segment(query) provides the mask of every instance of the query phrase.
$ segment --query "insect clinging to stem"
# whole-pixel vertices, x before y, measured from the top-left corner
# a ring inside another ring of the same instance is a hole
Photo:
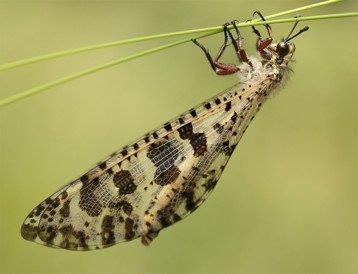
[[[129,145],[124,147],[72,182],[64,186],[33,209],[22,224],[21,233],[25,239],[53,247],[75,250],[89,250],[107,247],[123,241],[128,241],[140,237],[143,245],[149,245],[162,229],[179,221],[194,211],[205,201],[216,185],[230,157],[254,116],[265,101],[277,88],[285,83],[290,70],[290,62],[296,48],[291,40],[309,28],[305,27],[293,35],[297,21],[286,38],[277,43],[273,43],[271,26],[264,24],[268,35],[265,39],[253,25],[252,29],[257,37],[256,47],[260,57],[249,57],[246,53],[241,35],[234,21],[223,25],[224,42],[214,59],[202,44],[195,40],[192,41],[203,50],[213,70],[219,75],[238,74],[240,78],[239,83],[204,102],[146,134],[141,138]],[[232,44],[237,56],[242,63],[239,65],[220,63],[220,58],[229,44]],[[260,12],[256,11],[257,15],[264,19]],[[231,25],[237,37],[231,33]]]

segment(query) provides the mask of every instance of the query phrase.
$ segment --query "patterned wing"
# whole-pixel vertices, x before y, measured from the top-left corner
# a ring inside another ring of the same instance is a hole
[[[158,233],[163,228],[183,218],[201,204],[212,190],[220,176],[233,150],[249,121],[250,113],[256,112],[258,100],[253,100],[254,92],[248,88],[238,95],[239,85],[230,89],[196,107],[149,133],[134,143],[117,152],[78,179],[59,190],[36,207],[25,220],[21,230],[22,235],[25,239],[51,246],[74,250],[87,250],[108,247],[118,242],[131,240],[141,236],[143,244],[148,244]]]
[[[183,177],[178,191],[175,191],[166,204],[155,208],[153,211],[154,218],[156,225],[149,232],[146,236],[142,237],[142,242],[149,243],[158,234],[159,230],[172,224],[184,218],[194,211],[202,204],[212,191],[216,185],[229,159],[254,116],[266,98],[261,97],[254,93],[244,99],[246,100],[233,103],[232,111],[228,111],[228,115],[219,122],[214,123],[213,127],[218,133],[217,138],[208,146],[205,154],[193,162],[187,174]]]

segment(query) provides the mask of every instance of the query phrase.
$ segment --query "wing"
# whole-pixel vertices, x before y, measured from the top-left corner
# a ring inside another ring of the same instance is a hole
[[[21,234],[25,239],[50,246],[74,250],[87,250],[107,247],[122,241],[126,241],[141,237],[144,244],[148,244],[164,228],[183,218],[193,211],[205,200],[216,184],[230,156],[259,105],[254,89],[237,85],[192,109],[144,136],[136,142],[115,153],[79,178],[62,188],[38,205],[26,218],[21,229]]]
[[[218,122],[212,124],[212,126],[219,134],[215,140],[208,147],[206,153],[191,164],[186,176],[182,178],[180,188],[170,197],[165,205],[156,206],[152,212],[153,216],[151,225],[156,224],[148,234],[142,237],[142,242],[145,244],[149,243],[158,233],[161,229],[179,221],[197,209],[206,199],[215,187],[231,156],[250,123],[266,98],[255,93],[245,96],[239,96],[240,101],[234,102],[232,112],[226,108],[227,114],[226,119],[222,119]]]

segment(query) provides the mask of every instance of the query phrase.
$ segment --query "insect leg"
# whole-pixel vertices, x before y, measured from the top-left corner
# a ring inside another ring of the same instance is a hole
[[[264,24],[265,27],[268,33],[268,37],[264,39],[261,35],[259,31],[253,26],[252,27],[253,31],[258,37],[256,45],[256,47],[262,57],[269,60],[272,56],[271,52],[267,50],[267,47],[271,44],[273,40],[272,35],[272,31],[271,27],[267,24]],[[256,13],[263,21],[265,21],[265,19],[261,13],[262,12],[256,11],[253,14],[254,17]]]
[[[226,48],[228,44],[227,42],[228,40],[227,34],[226,30],[227,26],[226,24],[223,26],[224,30],[224,41],[223,45],[219,48],[218,52],[215,58],[213,59],[208,50],[203,44],[199,43],[196,39],[192,39],[192,40],[196,45],[202,49],[206,56],[206,57],[210,64],[214,72],[219,75],[226,75],[233,74],[239,71],[239,68],[234,64],[230,64],[220,63],[219,60]]]
[[[214,62],[218,62],[225,50],[228,45],[228,36],[227,29],[228,23],[226,23],[223,25],[224,41],[222,45],[219,49],[215,58],[214,57]]]
[[[230,37],[230,38],[232,41],[233,46],[237,55],[237,56],[241,62],[243,62],[248,63],[252,68],[252,64],[249,59],[245,49],[244,46],[244,40],[240,33],[238,27],[237,29],[236,23],[239,21],[237,20],[232,20],[231,23],[236,32],[237,36],[237,39],[235,39],[228,28],[224,24],[224,32],[227,32]]]

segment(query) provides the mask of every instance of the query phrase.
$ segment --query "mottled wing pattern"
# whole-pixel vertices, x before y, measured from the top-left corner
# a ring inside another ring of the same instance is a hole
[[[153,238],[157,236],[160,230],[180,220],[193,211],[203,202],[215,186],[229,158],[253,116],[265,97],[259,95],[249,83],[245,83],[241,86],[237,85],[230,89],[194,108],[147,134],[136,142],[115,153],[79,178],[61,189],[45,200],[30,213],[24,222],[21,232],[25,239],[51,246],[74,250],[87,250],[106,247],[122,241],[126,241],[141,237],[144,244],[149,244]],[[265,88],[265,80],[256,88]]]

